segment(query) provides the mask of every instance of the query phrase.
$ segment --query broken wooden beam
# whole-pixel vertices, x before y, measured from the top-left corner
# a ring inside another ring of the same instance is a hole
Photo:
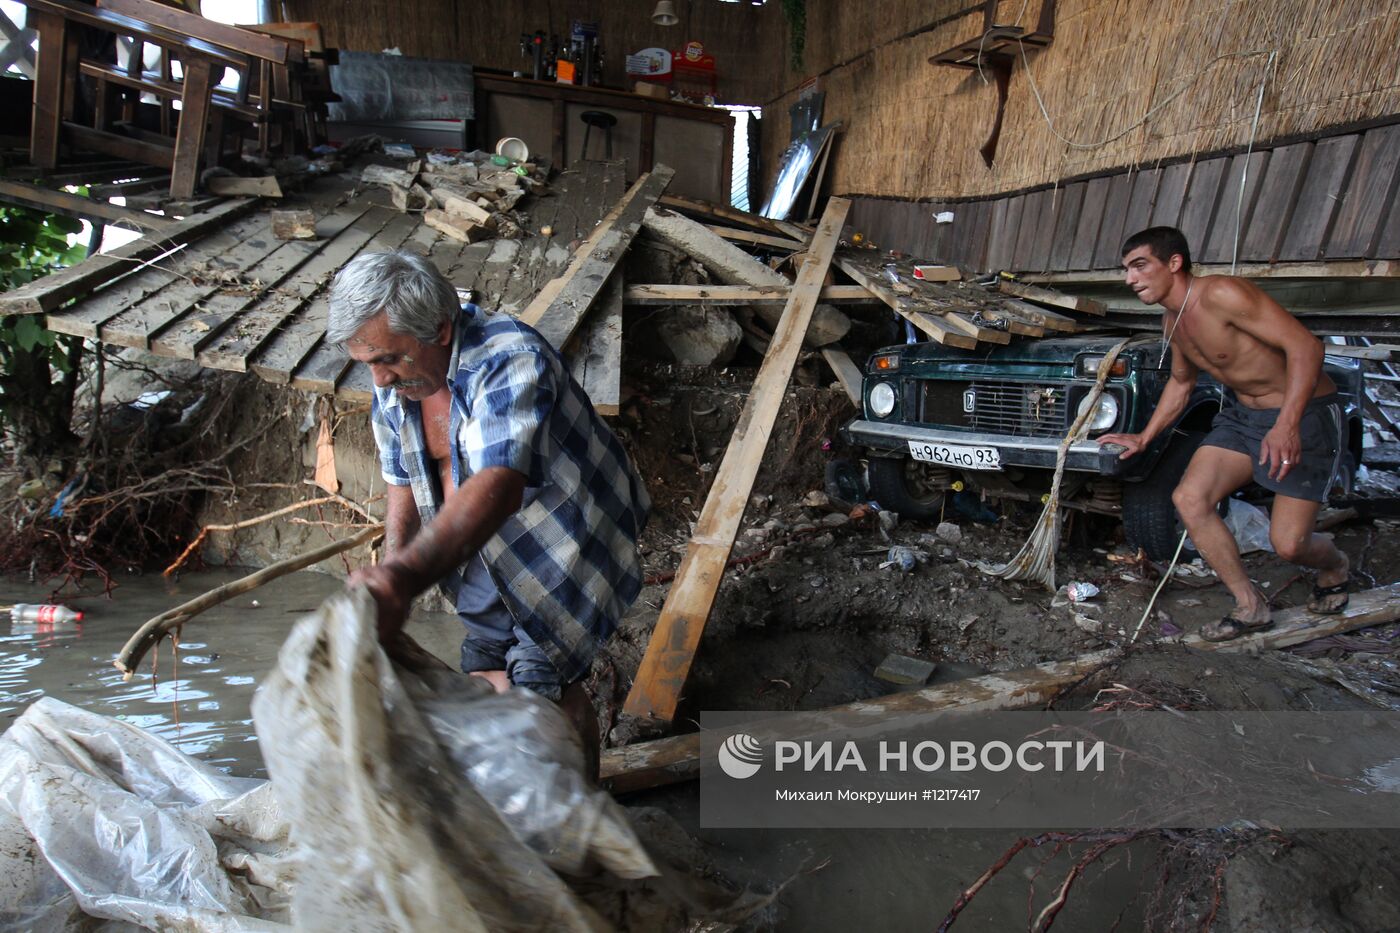
[[[271,229],[274,237],[283,240],[291,240],[296,239],[313,240],[317,238],[315,214],[310,210],[273,210],[271,214]]]
[[[380,165],[367,165],[362,169],[360,178],[363,183],[386,185],[396,185],[403,188],[411,188],[417,178],[417,173]]]
[[[821,348],[820,353],[833,371],[849,399],[859,410],[862,406],[862,394],[863,372],[842,348],[833,345]]]
[[[811,244],[808,261],[802,267],[736,425],[667,598],[663,606],[624,707],[626,713],[645,720],[672,721],[739,527],[789,380],[851,203],[844,198],[832,197]]]
[[[1016,671],[982,675],[914,691],[900,692],[836,707],[836,711],[866,715],[874,721],[905,714],[914,715],[949,710],[969,711],[1011,709],[1042,704],[1070,685],[1123,655],[1118,649],[1109,649],[1063,661],[1048,662]],[[1400,582],[1353,594],[1349,604],[1339,615],[1316,615],[1301,607],[1275,613],[1275,625],[1267,631],[1249,634],[1228,642],[1208,642],[1194,634],[1179,640],[1182,645],[1193,650],[1251,653],[1288,647],[1321,638],[1400,619]],[[599,779],[616,794],[695,779],[699,775],[700,736],[690,733],[603,751]],[[813,720],[814,729],[828,729],[830,720],[819,713]]]
[[[492,233],[486,228],[463,217],[435,209],[429,209],[423,213],[423,220],[425,224],[451,238],[464,243],[472,243],[491,237]]]
[[[648,233],[690,255],[721,281],[731,285],[765,287],[789,287],[792,283],[788,279],[714,233],[703,225],[672,211],[657,208],[647,212],[644,225]],[[804,338],[808,346],[817,348],[841,340],[849,331],[852,323],[846,315],[830,305],[818,304]],[[782,314],[777,307],[757,304],[754,309],[770,328],[776,326]]]
[[[570,363],[570,372],[588,396],[595,410],[601,415],[614,416],[620,413],[621,389],[623,306],[622,296],[623,288],[620,270],[608,282],[598,300],[597,306],[587,317],[574,342],[575,346],[566,355]]]
[[[1003,293],[1034,302],[1064,308],[1082,313],[1101,316],[1107,313],[1107,305],[1097,300],[1081,296],[1072,296],[1056,290],[1026,284],[1001,278],[998,282],[998,289]]]
[[[229,176],[214,176],[205,180],[205,188],[211,194],[222,196],[240,196],[282,198],[283,192],[276,176],[257,176],[251,177]]]
[[[446,213],[459,216],[479,225],[487,227],[494,226],[495,221],[492,212],[482,207],[463,193],[442,187],[433,187],[430,192],[433,198]]]
[[[172,229],[176,222],[170,218],[112,204],[106,201],[7,179],[0,179],[0,200],[47,213],[55,213],[100,224],[117,226],[143,233]]]
[[[806,245],[805,241],[798,241],[785,236],[776,236],[769,234],[760,233],[719,225],[707,224],[706,227],[724,239],[737,242],[748,243],[760,246],[767,246],[792,252],[805,249]]]
[[[660,200],[662,207],[685,211],[709,218],[746,225],[778,236],[805,242],[810,238],[800,233],[800,228],[794,225],[776,221],[754,214],[723,205],[716,204],[698,199],[669,194]]]
[[[978,340],[976,333],[968,334],[961,328],[947,322],[943,318],[918,307],[918,303],[907,294],[897,291],[892,284],[880,278],[869,269],[848,256],[838,255],[834,261],[835,265],[927,336],[944,345],[968,349],[976,348]]]
[[[624,291],[624,302],[629,305],[647,306],[680,304],[741,305],[784,305],[789,298],[790,286],[682,285],[631,285]],[[879,302],[877,298],[861,285],[823,286],[819,296],[823,303],[848,304]]]
[[[535,328],[556,348],[563,349],[631,244],[649,208],[662,194],[674,175],[674,169],[658,164],[652,171],[641,176],[579,246],[562,275],[546,284],[519,316],[521,321]]]

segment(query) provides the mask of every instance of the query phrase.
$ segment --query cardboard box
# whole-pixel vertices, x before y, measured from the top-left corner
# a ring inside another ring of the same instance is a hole
[[[657,99],[666,100],[670,97],[669,90],[666,86],[647,81],[636,81],[633,91],[637,94]]]

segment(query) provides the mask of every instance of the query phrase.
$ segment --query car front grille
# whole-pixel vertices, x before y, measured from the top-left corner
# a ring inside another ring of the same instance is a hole
[[[926,424],[938,424],[971,428],[982,432],[1027,437],[1062,437],[1066,429],[1066,385],[1051,384],[987,381],[923,380],[921,395],[921,421]]]

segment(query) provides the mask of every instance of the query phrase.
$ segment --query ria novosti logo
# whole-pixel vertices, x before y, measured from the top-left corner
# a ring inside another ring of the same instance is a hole
[[[721,768],[726,775],[735,779],[746,779],[757,773],[762,765],[763,751],[760,742],[752,736],[745,733],[735,733],[723,742],[719,749],[717,756]]]

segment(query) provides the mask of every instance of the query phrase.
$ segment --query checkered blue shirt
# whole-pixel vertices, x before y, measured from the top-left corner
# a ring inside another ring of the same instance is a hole
[[[646,490],[615,434],[596,412],[582,388],[573,380],[556,350],[532,328],[506,316],[489,318],[468,304],[456,321],[448,372],[451,397],[452,476],[455,486],[489,466],[510,467],[528,477],[523,505],[482,548],[492,580],[513,617],[547,654],[567,684],[585,675],[599,646],[610,636],[643,584],[637,541],[651,506]],[[420,405],[388,389],[375,388],[371,419],[385,481],[393,485],[411,486],[423,526],[432,521],[439,507],[436,476],[426,449]]]

